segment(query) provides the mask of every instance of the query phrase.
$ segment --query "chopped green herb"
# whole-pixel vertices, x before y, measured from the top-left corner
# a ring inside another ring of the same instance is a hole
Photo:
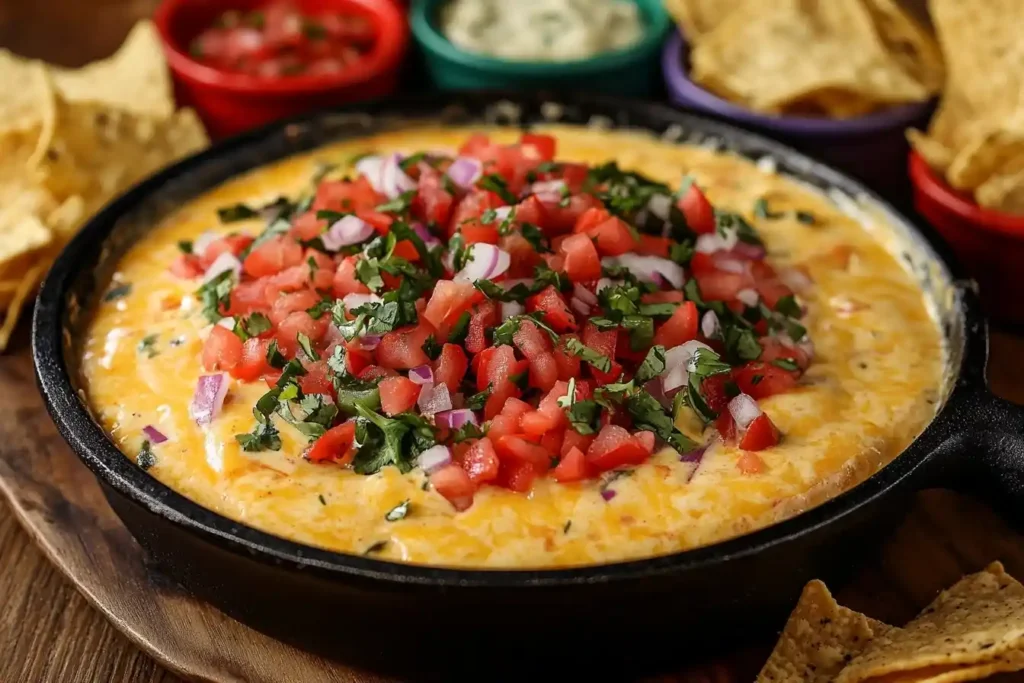
[[[361,474],[373,474],[388,465],[394,465],[403,473],[410,471],[416,458],[420,453],[436,444],[436,439],[432,427],[422,416],[411,413],[402,413],[392,418],[385,417],[361,405],[357,405],[356,440],[361,446],[353,463],[354,470]]]
[[[578,339],[568,336],[565,340],[565,346],[568,351],[584,360],[598,370],[606,373],[611,371],[612,365],[611,359],[597,352],[585,345]]]
[[[451,328],[448,339],[448,343],[459,344],[464,341],[468,332],[468,328],[471,316],[468,311],[462,313]]]
[[[465,407],[471,410],[482,410],[491,394],[493,386],[489,385],[484,390],[465,399]]]
[[[817,220],[814,214],[804,211],[798,210],[795,214],[796,220],[801,223],[807,225],[813,225],[817,223]]]
[[[321,359],[319,355],[312,347],[311,341],[305,333],[299,332],[297,335],[297,340],[299,345],[307,359],[314,361]]]
[[[792,318],[800,318],[803,314],[799,305],[796,301],[794,295],[790,294],[782,297],[776,302],[775,310],[779,313]]]
[[[508,204],[514,205],[518,202],[518,198],[510,191],[504,178],[497,174],[491,174],[482,176],[477,182],[477,187],[481,189],[488,190],[495,193],[504,201]]]
[[[256,312],[247,317],[239,316],[234,317],[235,324],[233,329],[235,333],[243,342],[271,330],[272,324],[270,320],[264,314]]]
[[[454,443],[460,443],[467,440],[474,439],[478,439],[483,437],[485,433],[479,426],[471,422],[467,422],[461,427],[455,430],[452,436]]]
[[[782,217],[786,214],[782,212],[772,212],[769,208],[767,200],[763,197],[757,199],[754,204],[753,214],[758,218],[774,220]]]
[[[637,384],[641,385],[662,374],[666,368],[665,356],[666,350],[662,345],[656,345],[651,347],[635,374],[634,380]]]
[[[149,440],[143,440],[137,459],[137,465],[144,471],[148,470],[156,464],[156,458]]]
[[[218,219],[223,223],[231,223],[250,219],[258,217],[261,214],[256,210],[243,203],[240,203],[232,206],[222,207],[217,209]]]
[[[377,206],[375,210],[379,212],[406,213],[411,207],[412,201],[416,195],[416,190],[410,190],[399,194],[396,198]]]
[[[116,285],[107,291],[103,298],[103,302],[111,302],[128,296],[132,291],[132,284],[127,282]]]
[[[331,311],[334,304],[334,300],[328,297],[325,297],[311,307],[307,309],[307,313],[314,319],[318,319],[326,313]]]
[[[772,361],[772,364],[778,367],[788,371],[798,371],[799,367],[796,362],[789,358],[779,358]]]
[[[151,334],[141,339],[137,346],[137,352],[140,354],[144,354],[149,358],[153,358],[159,353],[155,346],[158,339],[158,334]]]
[[[221,310],[227,309],[230,303],[230,294],[235,284],[237,278],[235,273],[230,270],[226,270],[202,285],[196,292],[200,300],[202,313],[209,322],[215,323],[223,317]]]
[[[277,339],[272,339],[268,347],[266,357],[267,362],[271,367],[280,369],[285,367],[287,361],[278,348]]]
[[[193,254],[193,241],[183,240],[177,243],[178,249],[184,254]]]
[[[430,360],[435,360],[440,356],[443,347],[439,344],[433,334],[429,335],[421,347],[421,348]]]
[[[275,426],[267,419],[261,422],[258,421],[252,432],[234,435],[237,441],[245,451],[254,452],[266,450],[280,450],[282,444],[279,433]]]

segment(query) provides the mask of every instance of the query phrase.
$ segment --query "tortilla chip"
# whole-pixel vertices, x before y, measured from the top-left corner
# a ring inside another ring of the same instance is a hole
[[[891,683],[897,681],[968,681],[967,674],[1024,669],[1024,586],[1008,575],[998,561],[981,572],[966,577],[937,597],[918,617],[903,628],[878,637],[838,675],[835,683]]]
[[[975,195],[978,204],[987,208],[1010,213],[1024,215],[1024,168],[1008,172],[1002,172],[992,176],[976,188]]]
[[[664,0],[663,4],[666,10],[670,14],[680,27],[684,36],[691,45],[697,44],[701,37],[714,30],[731,11],[742,4],[743,0]]]
[[[929,166],[939,173],[944,174],[954,159],[954,151],[938,140],[927,135],[915,129],[909,129],[906,134],[908,140],[912,146],[921,156]]]
[[[865,0],[865,5],[869,12],[886,51],[901,67],[911,77],[932,92],[939,92],[945,83],[945,69],[941,51],[935,38],[929,30],[920,24],[893,0]]]
[[[839,605],[822,582],[815,580],[806,585],[796,607],[790,616],[775,648],[757,678],[757,683],[788,683],[798,681],[802,683],[828,683],[834,680],[835,676],[876,637],[894,630],[892,627]]]
[[[94,103],[70,103],[58,98],[58,121],[52,142],[47,148],[39,164],[43,184],[59,201],[77,195],[87,198],[87,207],[90,212],[95,211],[115,195],[144,177],[178,159],[202,148],[207,144],[206,134],[194,113],[184,109],[163,122]]]
[[[22,59],[4,50],[0,50],[0,81],[3,85],[3,95],[0,99],[0,132],[21,131],[36,129],[49,119],[52,125],[53,110],[53,91],[51,83],[42,64]]]
[[[700,40],[691,53],[692,78],[704,87],[758,111],[778,113],[822,90],[837,90],[854,94],[879,106],[926,100],[932,91],[909,76],[887,52],[874,27],[871,15],[859,0],[837,0],[809,3],[798,0],[749,0],[728,14],[715,29]]]
[[[12,334],[15,328],[23,306],[33,293],[47,267],[46,263],[38,263],[29,270],[21,281],[6,312],[3,323],[0,327],[0,350],[6,349]]]
[[[963,148],[956,155],[947,169],[947,179],[954,188],[965,190],[973,190],[985,182],[989,178],[1012,165],[1024,162],[1024,129],[1019,130],[999,128],[979,137]]]
[[[64,100],[71,102],[90,102],[160,119],[169,118],[174,111],[172,86],[157,30],[150,21],[141,21],[134,26],[117,52],[109,58],[73,70],[51,67],[51,74],[57,90]]]

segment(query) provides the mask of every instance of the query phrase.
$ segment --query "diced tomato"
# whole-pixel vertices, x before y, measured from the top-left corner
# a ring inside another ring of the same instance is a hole
[[[356,267],[358,260],[358,256],[347,256],[338,267],[333,279],[333,290],[335,295],[339,298],[351,293],[368,294],[370,292],[369,288],[356,277]]]
[[[529,359],[529,386],[546,391],[552,388],[559,377],[558,365],[552,353],[543,353]]]
[[[492,443],[488,437],[484,437],[472,443],[462,460],[462,466],[472,481],[477,485],[493,481],[498,478],[500,462]]]
[[[516,361],[513,347],[506,345],[487,348],[480,354],[481,360],[476,372],[477,378],[477,391],[482,391],[490,385],[494,388],[508,382],[513,373]],[[498,409],[504,408],[504,400]]]
[[[471,283],[446,280],[441,280],[436,283],[423,315],[437,330],[442,339],[447,339],[451,328],[462,314],[470,309],[474,302],[480,300],[484,297]]]
[[[601,266],[599,254],[590,237],[585,234],[577,234],[569,237],[562,241],[559,248],[564,255],[564,268],[569,278],[575,282],[584,282],[596,280],[601,277]]]
[[[398,373],[394,370],[369,363],[359,372],[354,373],[360,380],[367,381],[374,381],[380,379],[391,377],[399,377]]]
[[[513,334],[513,341],[515,345],[527,359],[531,359],[539,355],[549,353],[551,349],[550,337],[539,329],[534,323],[524,320],[520,325],[518,330]]]
[[[751,271],[754,281],[754,287],[765,304],[774,311],[779,300],[784,297],[793,295],[793,291],[784,283],[780,279],[772,267],[766,261],[754,261],[751,265]]]
[[[653,344],[665,346],[666,350],[697,338],[699,320],[699,313],[693,301],[687,301],[678,307],[671,317],[662,324],[655,333]]]
[[[309,211],[297,217],[293,222],[288,232],[289,236],[298,241],[306,241],[311,240],[321,235],[328,228],[328,222],[323,219],[318,219],[315,211]]]
[[[534,195],[530,195],[515,207],[515,220],[521,223],[529,223],[542,228],[545,228],[547,212],[543,203]]]
[[[566,349],[565,344],[565,340],[569,338],[579,340],[578,335],[572,334],[567,335],[563,335],[558,346],[553,353],[558,373],[558,380],[567,381],[572,378],[580,376],[581,362],[580,358]]]
[[[322,298],[315,292],[309,289],[281,295],[273,303],[269,316],[270,320],[274,325],[278,325],[290,314],[297,311],[304,311],[316,305]]]
[[[453,235],[457,230],[475,226],[479,227],[483,225],[478,219],[489,209],[494,209],[506,204],[497,194],[484,190],[473,190],[462,199],[454,208],[448,231],[449,235]]]
[[[633,437],[625,428],[612,424],[603,427],[594,441],[587,450],[586,459],[592,467],[599,471],[606,471],[628,465],[635,465],[643,462],[648,458],[650,453],[646,450],[645,445]]]
[[[563,455],[561,460],[552,472],[553,478],[557,481],[564,483],[579,481],[587,478],[589,469],[587,460],[583,451],[576,447],[570,447],[568,451]]]
[[[527,239],[520,233],[514,232],[500,238],[499,247],[510,255],[510,266],[506,275],[510,278],[533,278],[536,265],[542,262],[541,256]]]
[[[201,263],[204,269],[209,267],[222,253],[230,253],[237,256],[254,242],[254,238],[249,235],[235,233],[216,239],[210,243],[199,257]]]
[[[616,329],[602,330],[598,328],[588,321],[584,327],[582,340],[583,344],[592,350],[610,359],[615,358],[618,335]]]
[[[633,436],[645,449],[649,455],[653,453],[656,443],[656,435],[650,431],[639,431]]]
[[[398,376],[382,380],[378,385],[382,410],[390,417],[409,410],[415,406],[421,392],[422,386],[405,377]]]
[[[758,341],[762,348],[762,353],[759,360],[765,363],[770,363],[775,360],[784,359],[792,360],[802,370],[806,369],[810,363],[810,357],[808,353],[801,348],[787,344],[775,337],[763,337]]]
[[[393,253],[393,255],[411,262],[416,262],[420,258],[419,253],[414,244],[408,240],[401,240],[396,243]]]
[[[360,340],[357,339],[345,344],[346,351],[345,355],[346,363],[346,367],[349,373],[357,376],[367,367],[373,364],[374,358],[372,352],[362,350],[358,346]]]
[[[243,345],[242,354],[238,362],[230,371],[231,376],[245,382],[255,381],[271,368],[266,359],[269,341],[254,337],[247,340]]]
[[[430,483],[436,491],[450,502],[456,510],[462,511],[469,508],[472,504],[474,494],[476,490],[476,485],[465,470],[457,464],[451,463],[429,475]]]
[[[671,239],[667,237],[654,236],[641,233],[639,242],[634,249],[637,253],[644,255],[658,256],[664,258],[669,258],[671,247],[673,243]]]
[[[685,300],[685,296],[683,292],[675,290],[666,290],[642,294],[641,299],[642,303],[648,303],[652,304],[659,303],[680,303]]]
[[[543,313],[544,321],[557,332],[569,332],[577,329],[577,324],[574,316],[560,293],[553,286],[549,286],[539,293],[527,299],[527,310],[531,312],[539,311]]]
[[[758,400],[773,395],[787,392],[795,386],[797,381],[797,373],[768,363],[760,362],[754,362],[737,369],[733,373],[733,378],[741,392],[749,395],[753,398]]]
[[[375,352],[378,364],[384,367],[394,369],[410,369],[428,363],[429,359],[422,347],[428,337],[433,333],[429,326],[422,324],[418,326],[407,326],[388,333],[383,336]]]
[[[198,257],[193,254],[179,254],[172,263],[169,269],[173,276],[183,279],[191,279],[199,277],[204,273],[205,269]]]
[[[601,386],[617,382],[622,377],[623,367],[618,361],[612,361],[608,371],[601,370],[593,366],[590,366],[590,371],[598,385]]]
[[[751,451],[744,451],[737,460],[736,464],[741,473],[750,475],[763,473],[767,468],[766,464],[762,458],[756,453]]]
[[[471,353],[480,353],[487,345],[487,331],[497,325],[499,321],[499,312],[495,303],[488,300],[474,306],[471,312],[466,337],[463,343],[467,351]]]
[[[536,467],[530,462],[512,459],[501,461],[498,481],[510,490],[522,493],[529,491],[537,477]]]
[[[706,234],[715,232],[714,209],[701,190],[697,187],[696,183],[692,183],[682,197],[678,200],[677,205],[684,216],[688,227],[697,234]]]
[[[560,421],[557,416],[539,411],[531,411],[520,417],[520,429],[522,433],[540,437],[549,431],[558,427]]]
[[[499,244],[500,238],[497,226],[493,224],[484,224],[474,221],[464,225],[459,228],[459,232],[463,235],[464,243],[468,245],[476,243],[483,243],[495,245]]]
[[[313,342],[321,340],[327,332],[329,321],[326,316],[322,316],[318,319],[314,319],[306,311],[297,311],[288,314],[278,325],[275,335],[280,349],[286,356],[293,357],[298,349],[298,334],[304,334]]]
[[[543,227],[547,233],[553,235],[571,231],[582,214],[589,209],[602,206],[600,200],[589,194],[575,194],[570,197],[567,205],[563,206],[564,200],[560,200],[556,202],[542,202],[545,210],[545,220]]]
[[[557,456],[560,452],[565,430],[563,427],[546,432],[540,439],[540,445],[549,453]]]
[[[730,379],[729,373],[719,373],[705,378],[701,385],[701,392],[707,404],[712,411],[716,413],[729,412],[725,410],[731,397],[727,391],[726,386]]]
[[[273,237],[252,250],[243,262],[243,270],[249,275],[257,278],[275,274],[285,269],[302,263],[303,257],[303,248],[293,239],[284,235]]]
[[[560,453],[564,457],[570,449],[577,448],[585,453],[595,438],[594,434],[586,435],[579,434],[572,428],[567,428],[563,437],[563,441]]]
[[[446,385],[450,394],[457,393],[460,389],[461,383],[468,369],[468,360],[461,346],[447,343],[443,345],[441,353],[434,363],[434,375],[435,383]]]
[[[603,255],[617,256],[634,250],[637,244],[626,224],[617,217],[612,217],[585,231],[587,235],[595,241],[598,252]]]
[[[702,298],[708,301],[727,301],[734,300],[739,292],[748,286],[749,277],[742,273],[735,273],[719,270],[715,270],[709,273],[696,275],[697,280]]]
[[[530,463],[539,472],[545,472],[550,466],[551,454],[540,445],[529,441],[519,436],[511,435],[506,435],[497,440],[494,445],[496,452],[501,460],[512,459]]]
[[[488,436],[492,441],[496,441],[503,436],[508,435],[514,435],[519,433],[519,417],[507,415],[503,413],[499,413],[490,419],[489,427],[487,432]]]
[[[306,454],[306,458],[312,462],[320,462],[333,461],[339,464],[348,464],[354,458],[355,450],[353,446],[355,438],[355,421],[343,423],[329,429],[313,443]]]
[[[577,219],[573,228],[573,232],[587,234],[593,229],[613,217],[604,207],[592,207],[583,212]]]
[[[556,148],[556,141],[553,136],[544,134],[524,133],[521,138],[520,144],[524,149],[524,153],[539,161],[550,161],[554,159]],[[528,148],[533,148],[531,152]]]
[[[240,338],[231,331],[219,325],[214,325],[204,345],[202,355],[202,364],[207,371],[226,370],[230,371],[241,361],[243,352],[243,346]]]
[[[312,211],[329,210],[340,212],[356,212],[364,210],[372,210],[380,204],[385,202],[386,198],[374,190],[367,177],[361,176],[354,181],[325,181],[320,183],[312,207]]]
[[[779,431],[766,413],[762,413],[749,424],[739,444],[740,449],[751,451],[759,451],[777,445],[780,439]]]
[[[376,232],[382,235],[387,235],[390,231],[391,226],[394,220],[393,217],[388,214],[366,209],[357,212],[357,216],[372,226]]]
[[[335,392],[333,383],[329,375],[327,366],[325,361],[317,361],[306,365],[306,373],[299,378],[299,384],[304,394],[317,394],[328,395],[333,397]]]
[[[412,202],[413,215],[425,222],[445,226],[449,224],[454,198],[444,188],[441,174],[433,169],[422,169],[418,181],[418,191]]]

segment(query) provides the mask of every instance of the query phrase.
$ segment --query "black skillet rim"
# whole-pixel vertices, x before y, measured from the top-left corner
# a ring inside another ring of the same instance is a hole
[[[315,573],[338,580],[356,578],[431,588],[538,588],[621,581],[712,566],[796,538],[859,510],[899,485],[918,469],[957,424],[952,410],[983,388],[988,332],[971,282],[959,279],[960,271],[948,248],[936,235],[854,180],[782,144],[730,125],[677,110],[664,104],[604,96],[498,92],[450,93],[440,102],[437,95],[412,95],[300,115],[219,143],[150,177],[111,203],[95,216],[60,254],[43,283],[37,300],[32,331],[33,357],[38,383],[48,410],[66,442],[102,483],[165,519],[234,553],[244,552],[253,559]],[[599,565],[553,569],[466,569],[413,565],[332,551],[290,541],[224,517],[195,503],[144,472],[118,450],[92,418],[79,399],[63,357],[63,321],[71,286],[79,270],[89,266],[90,245],[102,243],[121,217],[170,180],[251,144],[285,134],[288,128],[335,115],[358,113],[403,116],[438,115],[454,104],[475,113],[502,101],[535,109],[550,101],[586,111],[590,116],[625,115],[627,126],[659,132],[653,121],[681,124],[712,137],[728,139],[793,165],[846,194],[864,196],[908,227],[916,239],[924,243],[952,277],[960,314],[962,347],[959,367],[950,369],[954,386],[929,426],[894,460],[860,484],[810,510],[764,528],[711,545],[657,557]]]

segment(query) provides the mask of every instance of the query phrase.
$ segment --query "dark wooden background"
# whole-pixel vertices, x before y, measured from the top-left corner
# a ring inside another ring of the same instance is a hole
[[[15,520],[6,504],[0,501],[0,683],[167,683],[181,681],[123,638],[46,559]],[[842,600],[877,617],[897,621],[905,619],[930,600],[938,589],[954,580],[963,572],[975,570],[997,557],[1006,561],[1011,571],[1024,572],[1024,538],[1008,528],[982,503],[944,492],[923,493],[913,513],[876,557],[866,558],[860,576],[839,595]],[[0,47],[71,67],[112,53],[134,21],[152,13],[156,0],[0,0]],[[996,392],[1024,404],[1024,337],[998,332],[994,339],[992,378]],[[23,324],[8,354],[0,357],[0,385],[13,376],[24,376],[28,362],[27,325]],[[714,676],[715,681],[740,680],[729,673],[735,667],[723,665]],[[0,416],[0,449],[5,420],[16,419],[11,412]],[[757,670],[746,663],[739,670]]]

